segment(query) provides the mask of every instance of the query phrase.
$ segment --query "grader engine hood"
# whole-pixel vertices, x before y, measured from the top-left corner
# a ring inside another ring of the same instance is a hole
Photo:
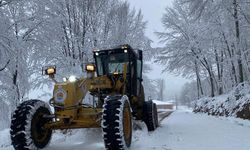
[[[70,103],[72,104],[73,101],[75,102],[75,100],[71,101],[73,100],[72,99],[76,93],[77,92],[76,89],[76,85],[77,87],[76,83],[68,83],[64,82],[66,83],[59,83],[55,84],[54,89],[53,96],[54,94],[53,99],[54,97],[54,103],[58,105],[66,105]]]
[[[105,76],[101,76],[103,77],[95,77],[91,79],[85,78],[83,78],[75,82],[69,82],[59,83],[55,84],[54,89],[53,95],[54,103],[58,105],[69,106],[73,106],[79,104],[84,98],[87,92],[89,91],[92,93],[96,93],[100,90],[111,89],[113,88],[112,82],[109,77]]]
[[[56,91],[55,89],[54,95],[54,99],[56,103],[60,103],[63,104],[65,99],[67,98],[67,92],[65,91],[66,90],[61,87],[63,86],[59,86],[58,86]]]
[[[106,76],[101,76],[103,77],[99,77],[93,78],[90,82],[90,86],[89,91],[92,92],[98,92],[98,90],[106,89],[110,89],[112,88],[112,84],[110,79]]]

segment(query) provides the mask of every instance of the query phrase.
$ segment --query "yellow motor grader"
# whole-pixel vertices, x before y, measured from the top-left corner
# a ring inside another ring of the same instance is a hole
[[[19,105],[13,113],[11,123],[10,132],[13,148],[20,150],[31,150],[44,148],[49,142],[51,138],[53,130],[64,129],[95,128],[102,128],[104,144],[106,149],[111,150],[126,149],[130,147],[132,134],[132,119],[141,120],[145,122],[149,131],[155,130],[158,125],[158,120],[156,106],[152,101],[145,101],[144,95],[144,91],[142,83],[142,50],[134,50],[130,45],[123,45],[113,49],[99,50],[93,50],[95,63],[86,65],[87,76],[79,79],[72,76],[62,82],[58,82],[54,79],[56,72],[56,66],[47,67],[43,69],[44,74],[48,75],[55,83],[54,88],[53,95],[48,104],[40,100],[31,100],[25,101]],[[94,97],[91,104],[85,102],[84,98],[88,92]],[[54,109],[53,114],[50,108],[49,103]]]

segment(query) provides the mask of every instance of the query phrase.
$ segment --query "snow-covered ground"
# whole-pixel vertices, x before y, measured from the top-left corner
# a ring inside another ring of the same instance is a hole
[[[250,119],[250,114],[249,116],[250,110],[250,84],[249,82],[245,82],[243,87],[243,84],[239,84],[238,86],[233,88],[234,89],[227,93],[219,96],[211,97],[204,97],[192,103],[195,112],[201,112],[218,116],[230,116],[242,118],[246,119]]]
[[[143,130],[134,131],[133,136],[133,142],[130,149],[133,150],[250,150],[250,121],[246,121],[241,119],[220,117],[208,116],[204,114],[195,114],[188,110],[178,110],[162,121],[160,127],[155,131],[151,133],[147,133],[145,125]],[[54,134],[51,144],[45,150],[77,150],[81,149],[92,150],[104,150],[104,145],[103,143],[100,129],[86,129],[82,130],[74,130],[70,136],[66,136],[60,133]],[[0,150],[14,150],[11,146],[7,129],[0,132]]]
[[[187,111],[176,111],[161,123],[161,127],[153,133],[149,134],[143,133],[145,132],[140,133],[139,140],[133,144],[133,149],[140,149],[171,150],[250,150],[250,141],[249,143],[250,135],[250,122],[232,118],[217,118],[209,116],[202,114],[195,114],[191,112]]]

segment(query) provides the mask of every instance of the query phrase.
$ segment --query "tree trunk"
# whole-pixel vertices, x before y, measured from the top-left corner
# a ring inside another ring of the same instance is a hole
[[[206,59],[207,58],[203,58],[205,65],[206,70],[208,71],[209,79],[211,86],[211,97],[214,97],[215,95],[215,90],[214,79],[214,75],[212,70],[212,66],[211,68],[209,64]]]
[[[243,69],[242,58],[241,54],[240,41],[240,30],[239,23],[238,8],[239,10],[238,5],[239,5],[237,0],[235,0],[233,1],[234,9],[234,13],[233,17],[234,15],[235,25],[236,39],[236,43],[237,59],[238,67],[239,71],[238,69],[239,73],[239,83],[245,82],[244,81],[244,76]]]
[[[196,59],[195,61],[195,70],[197,82],[197,93],[198,99],[203,95],[204,95],[202,87],[201,82],[199,71],[199,68]]]
[[[232,52],[231,52],[229,44],[224,33],[222,33],[223,39],[225,43],[227,48],[226,49],[229,56],[229,58],[231,65],[232,69],[231,67],[231,80],[233,83],[232,87],[233,86],[235,86],[238,80],[236,74],[236,69],[233,61],[233,57],[234,53],[232,48]],[[225,53],[226,55],[226,52]]]
[[[222,72],[223,74],[222,67],[222,63],[223,61],[222,60],[223,58],[219,58],[219,55],[216,49],[214,50],[215,54],[215,57],[217,69],[218,79],[218,93],[219,95],[223,94],[223,90],[222,75],[223,75]],[[223,57],[223,51],[221,56],[222,57]]]

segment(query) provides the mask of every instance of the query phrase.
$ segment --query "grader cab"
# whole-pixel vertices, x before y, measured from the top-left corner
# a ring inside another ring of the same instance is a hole
[[[149,131],[155,130],[158,125],[158,120],[156,106],[152,101],[145,101],[144,95],[144,91],[142,83],[142,51],[134,49],[128,45],[123,45],[113,49],[103,50],[97,50],[93,51],[95,63],[86,65],[87,77],[83,77],[79,79],[74,77],[70,77],[63,82],[57,82],[55,79],[56,68],[53,66],[44,68],[43,72],[51,78],[55,82],[53,95],[49,103],[54,109],[53,114],[48,104],[39,100],[31,100],[21,103],[14,112],[12,116],[11,127],[10,131],[12,143],[15,149],[40,149],[45,147],[50,141],[53,130],[62,129],[91,128],[102,128],[105,148],[109,150],[126,149],[131,145],[132,133],[132,119],[141,120],[145,122]],[[92,104],[87,104],[84,99],[88,92],[94,97]]]

